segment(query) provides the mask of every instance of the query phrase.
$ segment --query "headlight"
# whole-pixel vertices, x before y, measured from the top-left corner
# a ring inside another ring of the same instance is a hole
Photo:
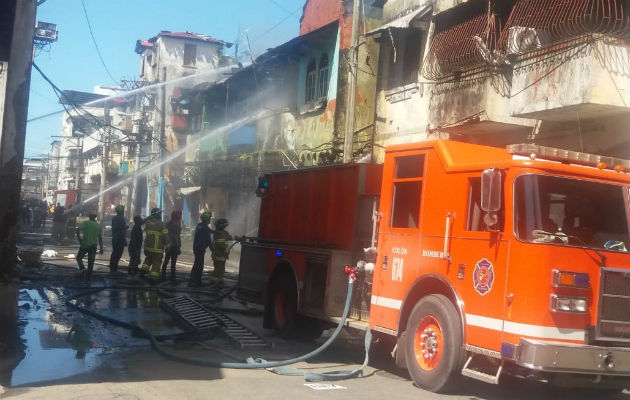
[[[552,312],[575,313],[588,313],[588,302],[587,298],[577,297],[559,296],[552,293],[550,301],[550,307]]]

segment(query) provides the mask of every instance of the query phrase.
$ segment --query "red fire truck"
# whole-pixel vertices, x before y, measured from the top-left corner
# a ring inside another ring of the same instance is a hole
[[[601,390],[619,391],[630,383],[630,236],[629,231],[630,161],[525,144],[500,149],[452,141],[432,141],[388,147],[383,165],[353,164],[281,172],[268,175],[259,191],[262,196],[258,237],[242,244],[239,276],[241,294],[265,302],[265,325],[284,334],[306,326],[318,333],[314,320],[338,322],[345,299],[346,281],[342,278],[345,265],[355,265],[360,272],[347,325],[394,338],[396,365],[406,366],[416,385],[431,391],[447,391],[461,375],[497,384],[502,373],[577,386],[592,386]]]

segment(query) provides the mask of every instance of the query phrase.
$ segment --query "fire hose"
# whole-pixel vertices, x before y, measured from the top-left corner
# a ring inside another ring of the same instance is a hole
[[[371,332],[367,328],[365,339],[365,358],[361,367],[353,370],[332,371],[320,373],[306,373],[294,368],[286,369],[280,368],[310,359],[318,355],[328,348],[338,337],[346,321],[349,311],[356,274],[351,268],[346,267],[345,271],[348,276],[348,286],[346,299],[342,316],[337,326],[332,334],[322,345],[310,352],[301,356],[286,360],[276,361],[268,361],[258,358],[248,357],[245,362],[223,362],[211,361],[194,357],[184,357],[176,354],[164,348],[150,331],[136,324],[112,318],[88,309],[77,304],[75,300],[80,297],[88,294],[92,294],[101,289],[94,289],[85,291],[72,296],[66,301],[66,305],[78,311],[114,325],[128,329],[136,334],[149,340],[153,349],[166,358],[171,360],[205,367],[235,369],[266,369],[279,375],[304,375],[306,381],[339,380],[362,376],[363,370],[367,365],[369,358],[369,348],[371,341]]]

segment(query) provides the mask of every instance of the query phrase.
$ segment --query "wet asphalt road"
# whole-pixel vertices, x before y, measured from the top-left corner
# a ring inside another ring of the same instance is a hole
[[[451,394],[434,394],[414,387],[404,370],[397,369],[388,354],[389,348],[372,352],[370,362],[363,378],[332,382],[333,387],[315,388],[306,385],[303,376],[280,376],[264,370],[234,370],[201,367],[167,360],[151,349],[147,339],[135,337],[129,331],[95,319],[72,310],[64,305],[65,298],[77,292],[74,260],[62,257],[77,250],[75,245],[63,246],[44,246],[59,252],[53,265],[24,269],[26,278],[20,292],[20,334],[25,343],[25,357],[19,361],[11,373],[0,376],[0,398],[33,399],[207,399],[211,398],[258,399],[296,398],[307,399],[343,399],[354,398],[377,399],[526,400],[599,399],[603,397],[589,393],[552,391],[547,385],[507,378],[497,386],[466,379],[460,389]],[[221,338],[197,342],[166,342],[165,346],[179,355],[218,361],[233,361],[224,354],[240,359],[253,356],[271,360],[287,359],[309,352],[324,341],[324,337],[314,342],[286,341],[261,328],[261,317],[234,314],[233,317],[274,344],[274,348],[238,350]],[[158,305],[157,297],[141,290],[125,291],[105,290],[79,299],[82,305],[115,318],[137,322],[158,333],[174,333],[182,330]],[[295,366],[307,371],[355,369],[363,362],[363,334],[345,332],[326,352],[313,359]],[[97,258],[96,273],[93,285],[137,284],[122,273],[115,276],[107,275],[108,251]],[[185,282],[190,267],[184,253],[178,279]],[[221,306],[235,308],[244,306],[228,298]],[[626,392],[611,398],[630,400],[630,394]],[[83,341],[73,330],[83,330],[85,336]]]

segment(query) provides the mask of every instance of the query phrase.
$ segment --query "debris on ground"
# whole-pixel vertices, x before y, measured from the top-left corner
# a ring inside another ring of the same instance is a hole
[[[50,250],[44,250],[41,254],[42,257],[48,258],[52,258],[56,257],[58,253],[54,250]]]

